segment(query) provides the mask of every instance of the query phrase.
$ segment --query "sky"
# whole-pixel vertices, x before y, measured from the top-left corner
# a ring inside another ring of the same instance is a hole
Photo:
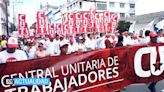
[[[164,0],[137,0],[136,3],[136,15],[139,15],[149,13],[155,12],[164,11]]]
[[[16,18],[18,14],[19,13],[26,14],[26,18],[28,25],[31,25],[36,19],[36,13],[39,9],[41,2],[44,6],[47,2],[51,5],[55,5],[57,6],[65,3],[66,1],[66,0],[10,0],[10,7],[9,5],[10,16],[9,20],[12,21],[13,11],[13,1],[14,1],[14,11]],[[149,13],[161,11],[164,11],[164,0],[137,0],[136,3],[136,15],[139,15]],[[15,2],[20,2],[19,1],[23,3],[17,3]]]
[[[10,16],[9,20],[12,21],[13,21],[13,3],[14,5],[14,14],[16,18],[20,12],[20,14],[26,14],[26,20],[29,26],[35,21],[36,21],[36,13],[39,9],[40,8],[40,4],[44,5],[47,4],[48,1],[48,4],[57,6],[62,4],[66,2],[66,0],[10,0],[10,4],[9,8]]]

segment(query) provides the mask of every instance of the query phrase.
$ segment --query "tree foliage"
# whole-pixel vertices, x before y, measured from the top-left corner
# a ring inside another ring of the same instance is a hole
[[[122,21],[122,20],[118,22],[117,30],[119,30],[119,33],[123,33],[124,31],[128,31],[129,28],[131,24],[130,22]]]

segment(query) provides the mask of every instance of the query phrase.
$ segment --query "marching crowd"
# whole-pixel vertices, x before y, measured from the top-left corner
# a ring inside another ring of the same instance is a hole
[[[94,33],[82,34],[78,34],[75,36],[66,36],[60,35],[60,36],[56,34],[55,36],[45,37],[33,37],[33,36],[29,38],[22,38],[8,37],[4,36],[4,35],[0,37],[0,63],[2,63],[14,61],[14,60],[11,59],[7,60],[7,57],[9,57],[11,53],[15,58],[16,51],[19,51],[18,56],[23,58],[23,60],[26,59],[30,59],[41,58],[47,56],[56,56],[60,55],[69,54],[77,52],[91,51],[93,50],[107,48],[113,48],[121,46],[140,45],[144,45],[154,43],[164,43],[164,32],[162,31],[156,32],[152,32],[147,30],[146,32],[145,30],[144,36],[140,35],[136,35],[128,32],[128,31],[123,32],[123,34],[117,33],[119,32],[113,33]],[[5,55],[8,53],[10,53],[9,55]]]
[[[161,30],[157,32],[146,30],[143,35],[137,35],[130,33],[126,30],[123,34],[117,33],[119,32],[113,33],[98,33],[78,34],[75,36],[69,36],[57,35],[48,37],[44,37],[40,36],[40,37],[20,38],[1,36],[0,37],[0,64],[2,63],[19,61],[24,60],[40,58],[48,56],[53,56],[64,55],[79,52],[91,51],[94,50],[108,48],[113,48],[123,46],[145,45],[161,43],[164,43],[164,31]],[[155,88],[156,82],[152,82],[148,88],[152,91],[150,92],[155,92]]]

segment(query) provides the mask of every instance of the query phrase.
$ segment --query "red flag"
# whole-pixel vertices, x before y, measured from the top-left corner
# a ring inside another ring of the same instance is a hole
[[[103,14],[103,16],[104,28],[105,31],[109,31],[110,29],[109,30],[110,17],[110,12],[108,11],[104,11]]]
[[[25,28],[23,36],[29,38],[30,36],[29,27],[28,29],[28,25],[29,24],[25,23]]]
[[[37,34],[42,35],[43,35],[47,34],[46,27],[46,17],[44,12],[42,11],[38,11],[37,14]]]
[[[55,35],[54,28],[54,24],[48,24],[48,30],[49,36],[53,36],[52,37]]]
[[[68,13],[68,22],[69,32],[68,30],[67,34],[75,34],[75,14],[73,13]]]
[[[101,15],[100,28],[100,32],[104,32],[105,31],[104,28],[104,22],[103,15]]]
[[[62,24],[60,23],[56,23],[56,33],[58,34],[62,34]]]
[[[95,16],[95,30],[96,32],[100,32],[100,17],[99,13],[96,13]]]
[[[21,37],[23,37],[24,33],[26,29],[26,15],[24,14],[18,14],[18,35]]]
[[[68,21],[67,21],[63,23],[63,28],[62,35],[70,34],[70,32],[69,28]]]
[[[110,31],[111,33],[115,33],[116,31],[118,20],[118,16],[115,12],[114,14],[111,14],[111,20]]]
[[[83,13],[82,20],[82,31],[80,31],[85,33],[88,32],[88,24],[89,14],[87,13]]]
[[[75,13],[75,23],[76,29],[76,33],[79,33],[80,32],[81,22],[81,13]]]
[[[96,9],[92,8],[90,10],[90,24],[93,32],[95,28],[94,29],[94,25],[95,19]]]

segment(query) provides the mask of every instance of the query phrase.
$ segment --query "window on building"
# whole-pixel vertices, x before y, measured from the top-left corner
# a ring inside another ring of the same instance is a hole
[[[82,7],[82,2],[79,2],[79,6],[81,10]]]
[[[107,4],[105,3],[97,3],[97,10],[107,10]]]
[[[125,3],[120,3],[120,8],[125,8]]]
[[[135,8],[135,4],[130,4],[130,8]]]
[[[125,17],[125,13],[120,13],[120,17]]]
[[[74,2],[73,7],[74,9],[76,6]]]
[[[115,5],[115,3],[114,2],[110,2],[109,5],[112,9]]]
[[[70,5],[70,11],[73,7],[72,6],[74,5]]]
[[[135,13],[130,13],[131,18],[132,17],[135,16]]]

